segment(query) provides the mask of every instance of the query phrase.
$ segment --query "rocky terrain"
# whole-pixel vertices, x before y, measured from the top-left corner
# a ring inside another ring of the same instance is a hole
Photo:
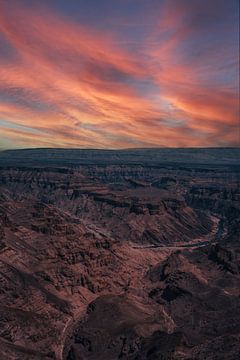
[[[35,149],[31,150],[7,151],[0,154],[0,359],[13,360],[17,359],[96,360],[128,359],[133,360],[203,360],[238,359],[240,355],[240,254],[239,238],[240,218],[239,149],[146,149],[117,151],[85,150]]]

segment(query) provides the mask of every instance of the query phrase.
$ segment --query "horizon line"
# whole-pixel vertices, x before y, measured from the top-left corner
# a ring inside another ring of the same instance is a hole
[[[0,152],[15,151],[19,151],[50,150],[59,150],[70,151],[74,150],[87,151],[121,151],[152,150],[175,150],[179,149],[183,150],[212,149],[240,149],[240,145],[238,146],[216,146],[208,147],[204,146],[186,147],[165,147],[167,146],[161,147],[147,147],[125,148],[80,148],[82,147],[76,148],[77,147],[72,148],[66,147],[68,148],[62,147],[39,147],[19,148],[14,148],[0,149]]]

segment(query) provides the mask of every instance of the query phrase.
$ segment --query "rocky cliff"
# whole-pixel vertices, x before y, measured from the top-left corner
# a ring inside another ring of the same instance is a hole
[[[145,163],[148,151],[137,156],[131,153],[120,154],[110,153],[109,158],[89,156],[77,158],[75,152],[68,167],[65,158],[60,167],[58,158],[47,159],[39,164],[31,153],[19,164],[20,154],[14,153],[15,158],[8,159],[0,169],[0,359],[114,360],[119,359],[139,360],[152,359],[190,360],[195,359],[237,359],[239,354],[240,314],[239,290],[240,286],[239,207],[239,169],[234,160],[230,165],[224,160],[216,165],[212,160],[214,153],[201,161],[201,153],[194,152],[195,166],[188,159],[175,162],[160,161],[158,153],[154,162]],[[176,160],[176,152],[171,157]]]

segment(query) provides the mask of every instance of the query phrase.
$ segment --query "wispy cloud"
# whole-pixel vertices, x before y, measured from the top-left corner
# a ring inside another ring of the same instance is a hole
[[[118,30],[100,30],[91,26],[63,17],[47,8],[31,7],[24,6],[22,2],[13,2],[11,8],[8,2],[2,2],[0,10],[0,29],[2,36],[0,40],[4,50],[0,59],[0,119],[7,121],[12,126],[1,126],[1,138],[17,146],[111,147],[162,146],[211,146],[234,145],[238,142],[238,103],[236,79],[238,69],[234,63],[236,55],[236,29],[231,22],[232,9],[227,9],[230,18],[224,18],[223,14],[226,9],[222,4],[214,13],[212,6],[206,1],[163,1],[158,9],[159,16],[153,16],[153,22],[150,28],[148,16],[148,31],[145,37],[136,36],[136,52],[129,47],[125,26],[118,25]],[[137,21],[136,27],[140,30],[144,25],[144,17],[141,23]],[[121,40],[126,37],[126,44]],[[221,48],[226,43],[226,49]]]

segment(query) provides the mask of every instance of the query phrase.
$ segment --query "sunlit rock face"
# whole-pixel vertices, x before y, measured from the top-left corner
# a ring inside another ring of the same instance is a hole
[[[158,149],[121,151],[33,150],[0,153],[0,345],[0,359],[25,359],[104,360],[127,359],[133,360],[158,359],[228,359],[236,360],[239,354],[240,312],[239,290],[240,286],[240,249],[239,244],[240,200],[238,149],[218,149],[180,151],[165,149]]]

